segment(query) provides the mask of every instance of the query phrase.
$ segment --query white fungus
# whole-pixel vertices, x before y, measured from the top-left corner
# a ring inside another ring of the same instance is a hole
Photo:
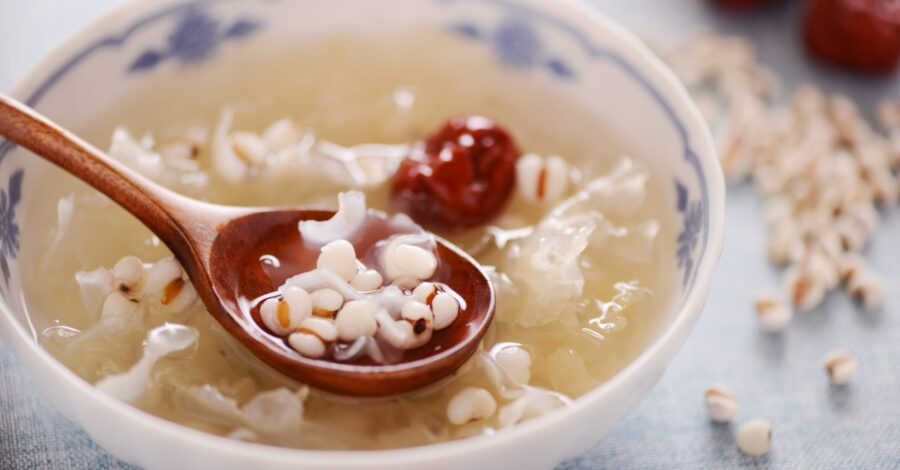
[[[182,325],[167,323],[151,330],[147,335],[141,358],[125,373],[105,377],[95,384],[97,388],[121,400],[128,402],[134,402],[144,393],[152,380],[151,373],[152,369],[159,359],[174,352],[186,349],[196,344],[198,337],[198,332],[193,328]]]
[[[262,164],[268,154],[268,149],[265,143],[257,134],[240,131],[232,133],[229,137],[232,150],[236,157],[249,167]]]
[[[304,401],[309,391],[305,388],[293,391],[283,387],[258,393],[248,400],[243,406],[239,406],[235,399],[225,395],[214,386],[207,384],[202,386],[187,388],[185,396],[193,401],[192,405],[211,415],[216,423],[229,425],[235,427],[230,436],[237,439],[256,438],[263,434],[269,437],[278,437],[297,433],[301,426],[304,414]]]
[[[717,385],[710,385],[706,390],[704,398],[707,411],[711,420],[715,422],[725,423],[733,421],[737,414],[738,406],[733,394],[725,387]]]
[[[784,302],[776,296],[768,294],[758,296],[754,303],[760,325],[764,331],[772,333],[781,331],[789,324],[793,316],[793,310],[788,304]]]
[[[85,309],[93,318],[100,314],[102,306],[108,294],[116,288],[112,284],[112,273],[106,268],[101,267],[95,270],[89,271],[80,271],[75,274],[76,283],[78,284],[80,296]]]
[[[317,268],[328,270],[337,274],[344,280],[349,282],[357,275],[357,262],[355,250],[352,244],[345,240],[339,239],[330,242],[323,246],[317,261]]]
[[[292,120],[288,119],[281,119],[270,125],[263,133],[261,137],[262,141],[269,150],[276,151],[282,150],[300,141],[302,137],[302,132]]]
[[[517,393],[517,395],[521,395],[510,403],[500,408],[497,413],[497,420],[500,428],[507,428],[521,422],[544,414],[565,405],[571,404],[571,400],[560,394],[532,387],[524,388],[524,392]]]
[[[258,436],[252,430],[242,427],[240,427],[227,434],[226,437],[232,439],[245,442],[257,442]]]
[[[351,342],[363,336],[373,336],[376,332],[378,327],[374,316],[378,308],[377,304],[368,300],[356,300],[345,303],[338,313],[335,321],[338,337],[343,341]]]
[[[496,412],[497,406],[495,399],[488,391],[482,388],[468,387],[458,392],[452,397],[447,406],[447,417],[450,422],[455,425],[462,425],[471,421],[488,418]]]
[[[826,371],[832,383],[836,385],[846,385],[851,381],[855,374],[858,367],[857,360],[850,354],[843,350],[836,350],[829,353],[826,357],[824,362]]]
[[[322,246],[332,241],[341,239],[348,240],[353,238],[366,218],[366,202],[365,195],[358,191],[349,191],[338,194],[338,209],[333,217],[325,221],[319,221],[307,220],[299,222],[299,227],[304,243],[313,246]]]
[[[739,449],[744,453],[751,456],[760,456],[769,452],[772,436],[772,430],[771,425],[768,421],[760,419],[754,419],[742,425],[737,432],[737,444]]]
[[[235,151],[233,143],[229,137],[229,133],[234,118],[234,114],[232,108],[224,108],[220,115],[219,121],[214,131],[211,147],[212,163],[212,169],[218,176],[231,183],[241,183],[248,175],[250,166],[250,162],[240,157]]]

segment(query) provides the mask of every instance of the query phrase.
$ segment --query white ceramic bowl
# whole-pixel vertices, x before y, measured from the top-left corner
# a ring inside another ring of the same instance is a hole
[[[360,31],[375,26],[433,28],[479,44],[496,57],[496,65],[575,97],[597,114],[596,126],[613,133],[667,182],[662,192],[670,198],[672,215],[682,222],[673,254],[682,283],[673,310],[663,317],[666,325],[640,356],[612,378],[575,401],[575,406],[557,411],[496,435],[416,448],[386,451],[340,452],[290,450],[228,440],[164,421],[102,394],[60,364],[37,344],[23,305],[17,255],[19,223],[36,219],[22,209],[38,194],[50,168],[36,158],[5,143],[0,148],[0,239],[2,243],[2,330],[18,352],[41,390],[65,415],[85,429],[97,443],[127,462],[149,468],[235,469],[244,468],[423,468],[547,468],[592,447],[647,395],[685,339],[701,311],[722,246],[725,196],[723,181],[707,129],[683,88],[663,64],[630,34],[588,6],[565,0],[320,0],[142,0],[118,8],[77,33],[50,54],[15,89],[14,95],[68,126],[76,127],[89,117],[87,110],[107,105],[118,96],[140,92],[143,80],[177,69],[208,67],[237,47],[251,48],[265,40],[307,41],[333,31]]]

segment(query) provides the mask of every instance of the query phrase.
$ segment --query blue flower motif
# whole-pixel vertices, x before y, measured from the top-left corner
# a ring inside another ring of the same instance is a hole
[[[561,59],[553,56],[547,51],[539,34],[532,23],[527,22],[520,18],[514,17],[505,19],[495,27],[485,29],[471,22],[459,22],[449,25],[448,31],[459,36],[486,43],[494,52],[502,63],[513,68],[524,69],[543,68],[555,76],[564,79],[575,79],[575,73],[571,67]]]
[[[175,29],[168,37],[169,55],[188,63],[201,61],[211,54],[219,41],[218,23],[206,15],[196,10],[189,10],[187,14],[182,17]]]
[[[161,63],[168,59],[173,59],[183,64],[199,63],[211,56],[222,42],[243,38],[251,35],[261,28],[260,22],[252,19],[242,18],[228,25],[224,25],[198,8],[192,8],[185,11],[178,21],[173,31],[167,38],[167,43],[164,49],[149,49],[140,54],[136,60],[131,64],[128,71],[133,72],[151,70]]]
[[[678,267],[684,270],[683,285],[687,286],[694,270],[694,254],[704,223],[705,212],[701,201],[689,202],[687,188],[676,180],[677,204],[678,211],[684,214],[682,229],[677,238],[677,251]]]
[[[0,263],[5,283],[8,283],[10,275],[10,261],[18,255],[20,230],[16,220],[16,207],[21,198],[21,186],[24,173],[21,169],[14,172],[10,177],[7,189],[0,189]]]
[[[499,25],[493,35],[494,46],[501,61],[509,65],[517,67],[527,67],[532,66],[538,62],[542,53],[542,44],[536,32],[531,25],[517,20],[507,20]]]

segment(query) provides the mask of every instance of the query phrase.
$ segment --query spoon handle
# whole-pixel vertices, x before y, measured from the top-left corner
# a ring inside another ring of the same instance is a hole
[[[74,135],[61,128],[34,110],[10,97],[0,93],[0,135],[5,137],[51,162],[100,191],[138,218],[175,251],[188,248],[188,239],[178,222],[177,213],[186,198],[155,183],[107,156],[96,148]]]

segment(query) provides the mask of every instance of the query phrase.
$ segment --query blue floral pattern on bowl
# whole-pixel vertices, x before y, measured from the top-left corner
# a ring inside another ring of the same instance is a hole
[[[545,49],[544,44],[538,32],[532,24],[520,18],[511,17],[501,22],[495,27],[483,27],[467,21],[450,24],[449,30],[461,36],[484,42],[490,46],[500,61],[509,66],[522,69],[537,68],[544,68],[557,77],[568,79],[574,78],[575,74],[571,68],[562,60],[553,56]]]
[[[226,27],[202,10],[195,8],[190,8],[183,13],[172,32],[168,37],[166,47],[162,49],[149,49],[142,53],[129,67],[129,72],[137,72],[151,70],[167,59],[172,59],[184,64],[199,63],[206,59],[215,51],[219,44],[227,40],[241,38],[251,35],[261,27],[261,23],[255,20],[245,18],[237,20]]]
[[[9,279],[11,274],[10,265],[18,254],[20,229],[16,219],[16,208],[21,199],[21,191],[24,175],[24,171],[20,169],[12,173],[5,188],[0,188],[0,265],[4,280],[4,284],[8,286]]]
[[[689,201],[687,188],[680,182],[676,180],[677,208],[683,217],[682,228],[677,238],[677,249],[676,254],[679,268],[683,270],[683,276],[682,285],[687,286],[694,271],[694,254],[705,220],[705,213],[703,204],[699,201]]]

